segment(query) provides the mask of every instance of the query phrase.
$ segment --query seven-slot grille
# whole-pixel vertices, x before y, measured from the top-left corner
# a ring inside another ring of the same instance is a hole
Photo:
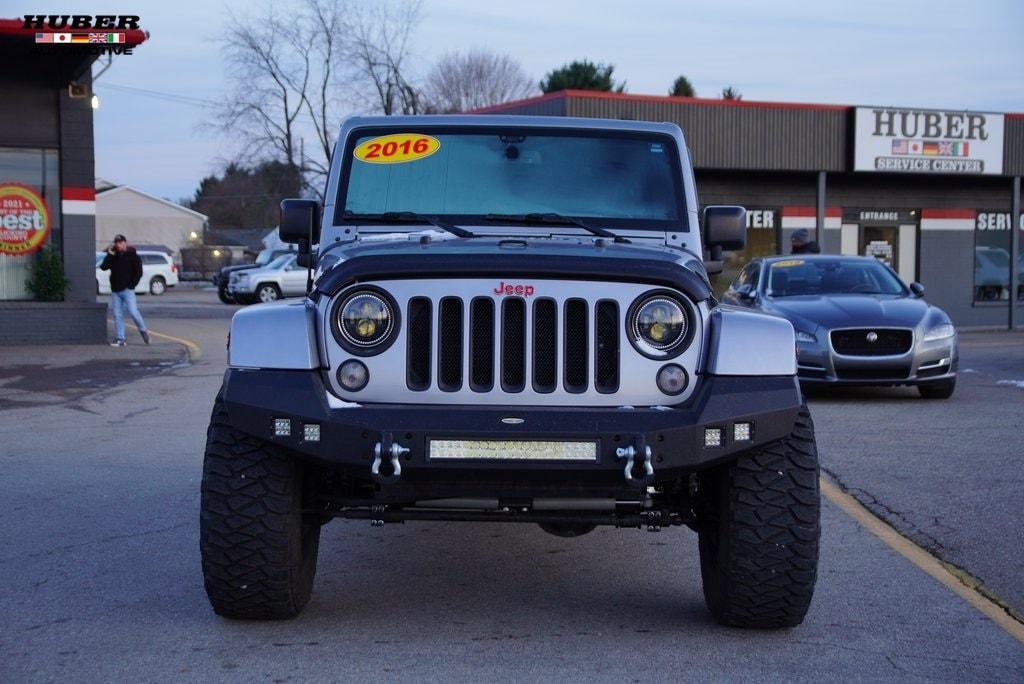
[[[467,301],[459,297],[445,296],[436,301],[426,297],[413,297],[408,302],[406,314],[407,326],[406,378],[409,390],[423,391],[435,386],[443,392],[457,392],[467,385],[472,392],[487,393],[498,387],[506,393],[520,393],[529,389],[538,394],[554,393],[561,387],[566,393],[579,394],[592,389],[600,393],[614,393],[619,389],[621,320],[618,303],[612,300],[589,301],[581,298],[569,298],[560,303],[554,299],[542,297],[529,300],[519,297],[475,297]],[[462,356],[467,348],[469,357],[467,364]],[[436,378],[431,378],[431,368],[436,368]]]
[[[913,332],[909,329],[884,329],[865,328],[857,329],[834,330],[830,332],[832,347],[836,353],[851,356],[881,356],[898,355],[906,353],[911,349],[913,342]]]

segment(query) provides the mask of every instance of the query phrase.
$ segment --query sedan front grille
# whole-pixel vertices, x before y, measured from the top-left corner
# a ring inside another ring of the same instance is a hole
[[[865,328],[835,330],[831,331],[830,337],[833,350],[839,354],[851,356],[889,356],[905,354],[910,351],[913,345],[913,331],[909,329]]]
[[[458,392],[464,385],[464,368],[470,373],[469,388],[478,394],[493,391],[496,376],[504,393],[521,393],[529,387],[541,394],[556,392],[560,385],[566,393],[585,393],[592,385],[600,393],[614,393],[620,385],[619,332],[621,324],[617,302],[605,300],[592,303],[580,298],[568,299],[559,312],[558,302],[551,298],[540,298],[532,302],[520,297],[507,297],[500,301],[500,314],[495,317],[495,300],[480,296],[471,300],[466,318],[464,301],[457,297],[443,297],[436,306],[438,319],[436,327],[430,322],[431,302],[422,296],[409,299],[407,310],[408,329],[406,367],[407,387],[416,392],[430,389],[431,350],[436,350],[437,388],[445,392]],[[463,363],[463,335],[468,336],[468,364]]]

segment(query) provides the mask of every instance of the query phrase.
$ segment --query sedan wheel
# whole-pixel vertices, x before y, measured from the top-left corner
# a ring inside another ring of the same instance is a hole
[[[272,302],[280,299],[281,295],[280,291],[276,285],[272,284],[263,284],[258,287],[256,295],[256,298],[259,302],[264,303]]]

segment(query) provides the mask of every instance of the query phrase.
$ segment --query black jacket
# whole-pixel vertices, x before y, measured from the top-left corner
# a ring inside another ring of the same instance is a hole
[[[801,245],[793,247],[791,253],[794,254],[817,254],[821,252],[820,247],[817,242],[812,240]]]
[[[125,290],[134,290],[142,278],[143,272],[141,259],[133,247],[128,247],[125,252],[108,253],[100,265],[100,270],[110,270],[110,284],[112,292],[117,292]]]

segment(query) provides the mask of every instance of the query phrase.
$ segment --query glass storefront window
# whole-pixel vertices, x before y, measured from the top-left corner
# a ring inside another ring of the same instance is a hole
[[[1009,287],[1010,271],[1011,234],[1010,230],[1011,216],[1009,212],[999,211],[978,211],[975,230],[974,275],[973,297],[975,302],[1008,301],[1010,297]],[[1024,300],[1024,286],[1018,286],[1017,301]],[[1024,254],[1019,261],[1019,272],[1024,269]]]
[[[60,193],[58,166],[58,152],[54,149],[0,147],[0,186],[13,183],[27,186],[42,197],[46,204],[51,218],[52,226],[48,244],[59,249],[62,243]],[[30,299],[32,295],[24,285],[28,277],[33,255],[12,255],[0,253],[0,300],[17,300]]]

